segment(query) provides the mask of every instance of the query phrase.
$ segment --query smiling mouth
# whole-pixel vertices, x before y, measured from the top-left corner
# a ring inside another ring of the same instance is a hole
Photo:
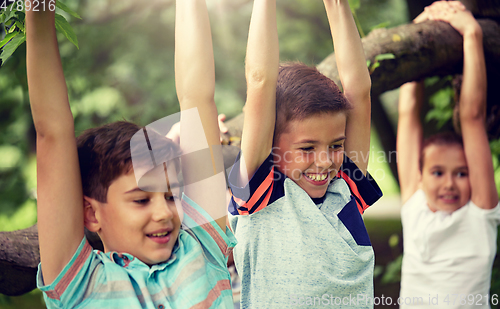
[[[322,185],[328,182],[329,178],[329,173],[303,173],[304,177],[310,182],[316,185]]]
[[[445,202],[451,203],[455,202],[459,200],[459,196],[457,195],[442,195],[438,197]]]
[[[163,231],[165,232],[146,234],[146,235],[149,239],[158,244],[163,245],[168,244],[171,239],[171,231]]]
[[[147,234],[148,237],[163,237],[167,236],[170,232],[167,231],[162,233]]]

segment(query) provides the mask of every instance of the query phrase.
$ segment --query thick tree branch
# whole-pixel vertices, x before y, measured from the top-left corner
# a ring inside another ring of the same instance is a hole
[[[460,73],[462,69],[463,53],[463,42],[459,33],[445,22],[429,21],[418,24],[409,24],[389,29],[378,29],[373,31],[362,40],[365,51],[366,58],[374,64],[376,55],[390,53],[394,54],[395,59],[381,61],[379,67],[374,70],[371,76],[372,80],[372,95],[379,95],[386,91],[397,88],[405,82],[416,80],[431,76],[439,75],[443,76]],[[485,53],[489,73],[490,71],[500,74],[500,26],[494,20],[483,19],[478,21],[483,28]],[[318,69],[339,84],[338,73],[334,54],[330,54],[323,62],[318,65]]]

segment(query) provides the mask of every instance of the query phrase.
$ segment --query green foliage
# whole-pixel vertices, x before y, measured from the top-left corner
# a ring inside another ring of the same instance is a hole
[[[18,47],[26,41],[25,24],[25,10],[31,7],[25,7],[25,3],[29,3],[24,1],[20,8],[16,1],[4,9],[0,9],[0,33],[4,33],[6,34],[0,43],[0,48],[3,48],[0,54],[0,64],[5,63],[8,58],[16,51]],[[58,13],[56,13],[55,20],[56,29],[65,35],[67,39],[71,42],[78,48],[78,41],[75,33],[73,29],[64,17]],[[77,13],[73,11],[67,6],[58,0],[55,7],[54,4],[55,0],[50,0],[47,5],[47,9],[58,8],[76,18],[82,19]]]
[[[56,14],[55,19],[55,25],[56,29],[65,35],[68,40],[72,43],[78,48],[78,41],[76,35],[74,31],[68,22],[62,15]]]
[[[381,279],[381,283],[386,284],[400,282],[401,280],[401,271],[403,255],[399,255],[396,259],[390,262],[386,267],[385,272],[382,277]]]
[[[5,62],[15,51],[20,45],[26,41],[26,36],[21,31],[17,32],[12,32],[8,34],[13,36],[10,38],[10,42],[5,43],[1,53],[0,56],[1,63],[5,63]],[[11,27],[11,29],[16,29],[13,27]]]
[[[454,92],[451,84],[452,76],[443,77],[435,76],[424,79],[424,84],[427,89],[439,89],[430,95],[429,102],[430,109],[425,116],[425,122],[436,121],[436,129],[440,129],[447,124],[450,123],[453,116],[454,100]]]
[[[386,265],[385,270],[381,279],[381,283],[384,284],[396,283],[401,281],[401,271],[403,254],[399,254],[399,236],[397,233],[391,235],[388,240],[388,243],[391,249],[393,256],[398,256],[394,260],[390,262]]]
[[[372,74],[376,68],[378,68],[380,65],[380,61],[387,60],[395,59],[396,58],[394,54],[390,53],[386,53],[384,54],[380,54],[375,56],[374,60],[375,60],[373,64],[372,65],[371,60],[367,60],[367,66],[369,69],[370,74]]]
[[[75,18],[79,19],[83,19],[77,13],[72,10],[66,5],[62,2],[61,1],[57,1],[56,3],[56,7],[60,9],[69,14]]]
[[[21,296],[14,297],[10,297],[2,294],[0,294],[0,309],[23,309],[27,308],[32,309],[46,309],[46,306],[41,291],[37,289]]]

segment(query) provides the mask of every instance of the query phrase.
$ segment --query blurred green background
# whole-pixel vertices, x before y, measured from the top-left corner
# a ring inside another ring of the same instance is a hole
[[[77,134],[88,128],[123,119],[145,125],[178,111],[174,80],[174,0],[133,1],[129,0],[67,0],[63,2],[80,15],[81,21],[66,15],[78,38],[79,50],[60,34],[60,49]],[[35,135],[30,112],[26,78],[25,44],[0,68],[0,231],[9,231],[28,227],[36,223],[36,174]],[[216,102],[220,113],[224,113],[230,118],[240,113],[245,100],[244,60],[248,28],[253,1],[245,0],[207,0],[211,17],[216,67]],[[297,60],[315,66],[333,51],[329,28],[322,1],[300,0],[278,1],[280,51],[281,61]],[[365,221],[376,252],[376,296],[383,294],[396,298],[399,291],[399,256],[402,252],[400,221],[393,216],[386,218],[370,218]],[[392,27],[409,22],[406,0],[352,0],[353,7],[358,7],[356,14],[364,33],[369,33],[372,28],[381,26]],[[372,152],[369,169],[377,179],[386,197],[398,200],[399,188],[386,163],[377,154],[383,153],[374,131],[372,137]],[[44,308],[42,297],[38,290],[20,297],[0,296],[0,308]],[[384,105],[396,123],[396,109],[397,91],[383,95]],[[500,183],[499,162],[500,142],[492,145],[496,152],[495,158],[497,183]],[[498,259],[495,275],[500,278]],[[496,291],[500,291],[500,280],[496,280]],[[400,210],[396,202],[393,214]]]

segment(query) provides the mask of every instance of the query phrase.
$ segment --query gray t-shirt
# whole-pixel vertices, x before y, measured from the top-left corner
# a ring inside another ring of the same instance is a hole
[[[364,177],[350,160],[345,163],[339,177],[332,181],[322,203],[316,204],[304,190],[274,167],[271,155],[261,166],[245,188],[232,187],[233,198],[230,207],[230,223],[239,244],[234,248],[234,258],[237,270],[242,280],[241,302],[242,308],[285,308],[303,305],[310,307],[319,307],[332,306],[336,308],[372,308],[374,254],[360,213],[381,196],[380,190],[374,181]],[[233,183],[239,168],[236,164],[230,176],[230,183]]]

